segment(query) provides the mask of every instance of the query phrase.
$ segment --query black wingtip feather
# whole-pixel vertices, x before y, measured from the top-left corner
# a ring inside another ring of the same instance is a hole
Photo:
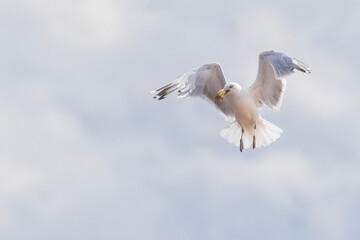
[[[311,73],[311,68],[309,66],[302,62],[297,59],[293,58],[293,67],[298,70],[305,73]]]

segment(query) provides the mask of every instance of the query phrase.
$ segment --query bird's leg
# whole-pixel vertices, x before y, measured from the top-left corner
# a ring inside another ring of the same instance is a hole
[[[242,127],[242,132],[240,142],[240,152],[242,152],[244,148],[243,139],[244,130]]]
[[[256,131],[256,125],[255,123],[254,129],[253,142],[253,150],[256,146],[256,139],[255,135]]]

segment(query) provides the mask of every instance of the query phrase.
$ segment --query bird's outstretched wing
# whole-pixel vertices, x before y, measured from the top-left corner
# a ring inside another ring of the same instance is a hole
[[[305,64],[300,61],[290,57],[282,53],[278,52],[270,51],[260,53],[259,58],[258,74],[256,79],[252,86],[249,89],[258,107],[265,105],[271,109],[275,110],[279,110],[286,87],[286,82],[285,77],[289,76],[290,74],[294,73],[294,68],[305,73],[310,73],[311,69]]]
[[[216,108],[219,112],[226,120],[231,121],[234,119],[234,114],[228,99],[224,99],[221,101],[215,99],[216,96],[219,90],[223,88],[226,83],[226,81],[222,72],[220,65],[216,63],[210,63],[212,64],[207,64],[193,70],[185,74],[159,88],[152,91],[151,93],[157,92],[157,94],[152,98],[156,99],[161,100],[167,97],[170,93],[176,92],[179,98],[185,98],[200,97],[206,100]]]

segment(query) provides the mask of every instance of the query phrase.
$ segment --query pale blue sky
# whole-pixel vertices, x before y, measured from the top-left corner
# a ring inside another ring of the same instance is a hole
[[[7,239],[208,239],[359,239],[360,189],[360,162],[358,112],[359,97],[358,58],[360,37],[358,3],[354,1],[331,2],[327,1],[255,1],[251,3],[239,1],[90,0],[86,1],[5,0],[0,2],[0,177],[0,239]],[[170,97],[164,101],[154,101],[147,92],[193,68],[209,62],[219,62],[228,81],[236,81],[246,88],[254,81],[257,69],[258,54],[265,50],[281,51],[299,59],[311,66],[314,71],[309,75],[298,73],[289,77],[281,112],[262,111],[263,117],[285,130],[279,139],[269,147],[242,152],[217,135],[227,124],[207,102],[200,100],[182,100]]]

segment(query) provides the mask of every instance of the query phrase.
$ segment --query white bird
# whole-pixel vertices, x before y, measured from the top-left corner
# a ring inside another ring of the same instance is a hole
[[[227,121],[232,121],[232,123],[220,132],[220,135],[231,143],[239,146],[241,152],[245,148],[266,146],[273,142],[280,137],[282,130],[273,124],[260,117],[259,109],[264,105],[273,110],[279,110],[283,97],[286,86],[286,82],[285,78],[294,72],[294,69],[299,70],[305,73],[310,73],[311,69],[307,65],[296,59],[279,52],[269,51],[259,54],[259,64],[257,78],[250,88],[244,89],[238,84],[233,82],[227,83],[222,72],[220,65],[216,63],[206,64],[187,73],[151,92],[152,93],[157,92],[153,99],[162,100],[175,91],[179,98],[185,98],[200,97],[212,104]]]

